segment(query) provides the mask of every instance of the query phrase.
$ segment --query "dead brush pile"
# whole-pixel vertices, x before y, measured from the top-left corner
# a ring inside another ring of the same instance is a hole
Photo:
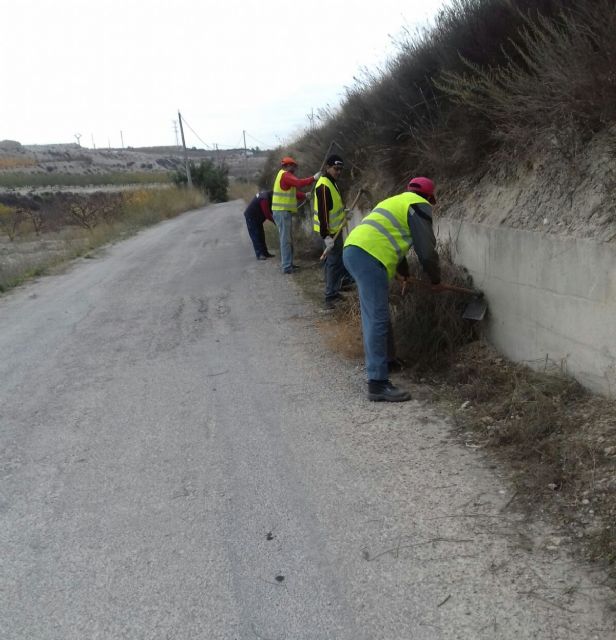
[[[445,366],[461,346],[478,338],[477,327],[461,317],[469,298],[459,294],[450,292],[435,294],[429,289],[416,285],[408,285],[403,295],[401,284],[393,282],[390,300],[390,312],[394,331],[397,355],[405,361],[410,371],[418,372]],[[472,289],[472,280],[465,270],[453,262],[449,243],[439,243],[438,249],[440,257],[442,277],[443,282]],[[412,260],[409,265],[412,276],[419,279],[426,279],[417,260]]]
[[[396,356],[405,361],[407,375],[420,378],[427,372],[436,372],[447,366],[460,347],[478,338],[477,326],[461,317],[469,299],[461,294],[450,292],[435,294],[420,285],[409,285],[404,292],[400,283],[392,281],[390,296],[390,315],[393,327]],[[343,349],[346,355],[360,357],[362,353],[361,340],[361,320],[358,296],[352,296],[337,312],[338,321],[332,331],[335,343],[346,345]],[[453,263],[449,243],[438,243],[443,282],[472,289],[472,279],[463,268]],[[410,274],[417,279],[426,279],[417,260],[409,260]]]

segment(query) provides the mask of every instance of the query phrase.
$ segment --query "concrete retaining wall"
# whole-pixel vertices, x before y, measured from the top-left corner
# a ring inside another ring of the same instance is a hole
[[[540,368],[546,361],[555,362],[591,390],[613,397],[616,393],[616,245],[561,237],[503,227],[490,227],[479,224],[441,219],[435,222],[439,240],[451,239],[455,262],[467,268],[478,288],[484,291],[489,305],[489,316],[486,321],[487,337],[503,354],[515,361],[523,361]]]

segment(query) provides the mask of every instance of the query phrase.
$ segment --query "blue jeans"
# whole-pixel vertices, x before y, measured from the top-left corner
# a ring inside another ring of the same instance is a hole
[[[283,272],[292,272],[293,256],[292,221],[292,213],[289,211],[273,211],[273,217],[278,229],[280,245],[281,268]]]
[[[335,299],[337,292],[339,294],[342,278],[345,274],[345,270],[342,258],[343,242],[342,234],[339,234],[334,243],[334,245],[325,258],[325,299],[326,301]]]
[[[343,249],[343,257],[344,265],[356,282],[359,295],[366,370],[368,380],[383,381],[388,379],[388,337],[390,324],[389,315],[389,280],[386,268],[383,264],[359,247],[353,245],[349,245]]]

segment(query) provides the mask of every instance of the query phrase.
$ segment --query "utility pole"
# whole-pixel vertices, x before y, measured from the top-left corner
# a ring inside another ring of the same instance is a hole
[[[247,180],[247,173],[248,175],[247,166],[247,157],[246,136],[246,132],[247,131],[243,130],[244,153],[244,179]]]
[[[120,130],[121,144],[122,149],[124,149],[124,145],[123,134],[122,130]]]
[[[310,132],[314,131],[314,108],[311,108],[311,113],[306,115],[310,123],[309,128]]]
[[[82,136],[82,134],[78,133],[77,133],[73,135],[76,138],[78,146],[82,146],[80,144],[80,139]]]
[[[96,149],[96,147],[94,139],[93,134],[91,134],[92,146],[93,149]]]
[[[175,135],[176,147],[179,147],[178,130],[178,125],[176,120],[171,121],[173,122],[174,131]]]
[[[193,187],[188,158],[187,150],[186,149],[185,140],[182,121],[181,114],[178,109],[178,118],[181,135],[184,157],[188,188],[192,189]]]

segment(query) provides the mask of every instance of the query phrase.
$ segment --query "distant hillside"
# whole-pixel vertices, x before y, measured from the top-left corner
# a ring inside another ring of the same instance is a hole
[[[16,141],[6,140],[0,142],[0,175],[15,174],[84,175],[82,176],[126,173],[167,173],[182,168],[184,163],[183,153],[181,147],[169,146],[117,149],[92,149],[73,144],[31,145],[23,145]],[[226,164],[232,177],[244,176],[252,180],[261,169],[265,156],[264,152],[256,153],[250,152],[245,159],[243,149],[211,151],[193,148],[188,151],[189,159],[196,162],[206,159]]]

